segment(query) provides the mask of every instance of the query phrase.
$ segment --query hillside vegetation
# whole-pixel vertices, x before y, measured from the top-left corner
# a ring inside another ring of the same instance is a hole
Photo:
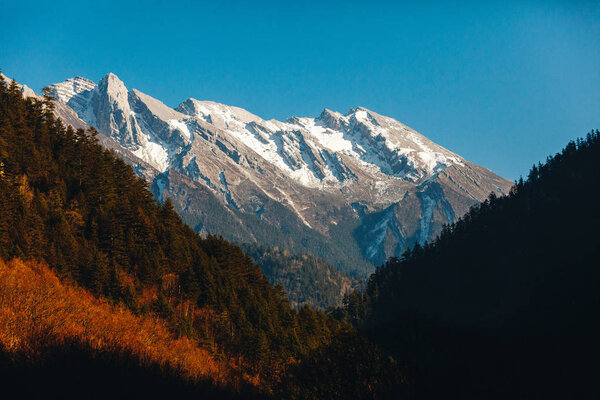
[[[359,337],[351,326],[307,307],[293,309],[280,286],[272,288],[258,266],[237,246],[214,236],[203,238],[182,222],[169,200],[158,205],[144,182],[123,161],[97,143],[94,131],[73,130],[54,117],[52,99],[46,95],[43,101],[24,99],[16,83],[0,82],[0,258],[4,260],[21,259],[3,267],[9,282],[2,306],[8,312],[0,360],[6,368],[5,380],[31,375],[53,382],[55,392],[47,391],[52,398],[61,393],[60,380],[74,373],[80,385],[102,386],[102,382],[124,382],[126,389],[135,391],[139,380],[153,398],[161,395],[150,388],[172,384],[181,389],[201,378],[205,387],[226,387],[229,392],[247,395],[249,386],[263,393],[289,398],[335,397],[350,387],[364,399],[377,396],[385,385],[396,385],[394,363],[385,358],[371,358],[379,349]],[[357,357],[329,359],[331,381],[316,386],[304,366],[342,339],[353,339]],[[374,362],[379,371],[393,371],[384,382],[364,367]],[[35,311],[18,308],[31,299]],[[13,292],[22,290],[23,302]],[[43,296],[48,296],[48,303],[41,307]],[[123,330],[123,337],[110,333]],[[89,307],[91,316],[82,315]],[[17,280],[20,269],[24,280]]]
[[[221,239],[211,237],[202,239],[183,223],[168,201],[161,205],[156,204],[144,181],[136,176],[131,168],[97,144],[93,136],[64,127],[52,116],[50,102],[42,103],[23,99],[17,90],[1,87],[0,92],[0,163],[0,255],[5,259],[17,257],[41,260],[55,268],[59,276],[81,284],[96,294],[124,304],[135,312],[155,311],[171,322],[176,332],[207,341],[215,340],[223,350],[237,353],[258,366],[275,359],[284,360],[303,350],[303,332],[282,291],[272,288],[258,267],[237,247]],[[194,312],[186,312],[186,302],[203,315],[204,321],[193,320]],[[322,323],[333,322],[321,316]]]
[[[243,378],[236,367],[227,360],[218,360],[208,351],[197,346],[194,341],[184,337],[177,338],[168,328],[164,320],[152,315],[137,316],[122,306],[111,305],[105,300],[99,300],[86,290],[63,284],[47,266],[33,261],[25,262],[16,259],[8,263],[0,260],[0,347],[5,363],[22,365],[25,359],[34,360],[38,363],[46,362],[56,351],[67,352],[77,351],[84,355],[110,354],[112,358],[125,360],[141,370],[156,370],[166,376],[179,376],[192,388],[194,383],[205,388],[195,388],[198,392],[206,394],[206,387],[219,386],[239,390],[251,384],[249,377]]]
[[[341,306],[344,295],[360,285],[359,279],[351,277],[339,271],[335,267],[319,258],[306,254],[292,254],[288,251],[275,247],[270,247],[253,244],[241,244],[242,248],[261,268],[266,277],[272,285],[280,285],[285,291],[292,306],[297,308],[307,305],[313,308],[326,310],[330,307],[337,307]]]
[[[600,132],[596,131],[582,139],[569,143],[563,151],[531,169],[526,181],[519,180],[508,196],[499,198],[492,195],[483,203],[474,207],[456,223],[445,228],[437,239],[423,247],[416,246],[400,259],[391,259],[370,278],[365,292],[355,292],[346,298],[342,314],[357,325],[387,352],[399,359],[417,398],[455,397],[459,398],[597,398],[600,391],[595,383],[594,366],[600,353],[597,339],[600,332],[600,241],[598,233],[600,210],[598,203],[600,192]]]

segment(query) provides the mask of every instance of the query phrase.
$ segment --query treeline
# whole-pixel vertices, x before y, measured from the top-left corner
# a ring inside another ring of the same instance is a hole
[[[408,251],[399,259],[391,259],[370,277],[366,291],[353,293],[345,298],[345,307],[338,312],[352,322],[390,354],[396,357],[411,384],[412,395],[417,398],[596,398],[600,393],[595,380],[595,361],[600,354],[597,338],[600,333],[600,270],[599,199],[600,191],[600,131],[594,131],[585,138],[569,143],[562,152],[533,167],[526,180],[519,179],[508,196],[499,198],[493,195],[450,226],[446,226],[436,240]]]
[[[255,244],[241,244],[242,249],[260,266],[267,279],[273,286],[280,285],[285,291],[292,306],[298,308],[307,305],[313,308],[325,310],[331,307],[341,307],[344,295],[359,286],[359,280],[344,274],[328,263],[317,257],[306,254],[294,254],[276,247],[271,247]]]
[[[392,362],[384,357],[371,359],[369,355],[378,352],[376,347],[359,338],[351,326],[307,307],[294,310],[280,287],[271,287],[258,266],[238,247],[221,238],[202,238],[182,222],[169,201],[157,205],[144,180],[136,176],[133,170],[111,152],[102,148],[94,137],[94,131],[86,132],[66,127],[54,117],[52,99],[47,95],[43,101],[23,98],[16,84],[7,85],[0,80],[0,257],[5,260],[19,258],[28,262],[36,261],[49,265],[62,283],[84,287],[96,297],[106,299],[115,307],[125,307],[132,316],[159,318],[175,339],[182,338],[207,351],[207,360],[224,361],[240,374],[225,375],[224,380],[250,382],[263,392],[291,398],[309,398],[316,394],[334,399],[348,386],[347,377],[362,398],[373,398],[383,387],[398,384],[392,379],[380,380],[364,367],[375,362],[379,370],[394,371]],[[325,349],[338,344],[341,337],[354,339],[355,357],[324,360],[335,369],[327,371],[332,376],[327,386],[315,386],[310,377],[315,370],[303,368],[326,353]],[[59,347],[52,354],[67,358],[103,360],[102,354]],[[138,369],[108,351],[106,357],[112,362],[101,364],[110,370],[117,364],[123,370]],[[35,362],[38,355],[34,349],[24,354],[25,359]],[[38,344],[49,338],[41,334]],[[39,374],[53,373],[51,367]],[[2,357],[6,356],[7,348],[2,348]]]

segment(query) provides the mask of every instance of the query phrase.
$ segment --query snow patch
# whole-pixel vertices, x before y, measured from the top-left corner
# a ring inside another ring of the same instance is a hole
[[[332,130],[324,127],[317,124],[315,120],[311,118],[312,119],[306,119],[306,125],[303,125],[317,141],[324,147],[335,152],[341,152],[352,153],[353,149],[353,143],[344,137],[344,133],[341,131]]]
[[[169,126],[173,129],[178,131],[181,132],[186,139],[190,140],[192,136],[188,127],[185,122],[179,120],[173,119],[172,119],[168,121]]]
[[[150,141],[146,135],[147,140],[144,146],[140,146],[135,149],[132,149],[131,152],[139,158],[145,161],[156,168],[162,172],[166,171],[169,165],[169,158],[168,153],[164,147],[157,143]]]

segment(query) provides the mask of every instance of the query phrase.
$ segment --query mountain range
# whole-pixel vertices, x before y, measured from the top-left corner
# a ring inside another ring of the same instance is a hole
[[[436,239],[421,246],[421,238],[399,258],[391,258],[370,276],[365,287],[346,295],[343,307],[321,312],[287,298],[281,287],[268,284],[266,272],[286,282],[288,292],[331,303],[337,289],[322,293],[323,277],[348,288],[353,283],[332,275],[324,277],[320,259],[253,244],[237,246],[220,237],[199,235],[183,222],[169,198],[159,205],[145,180],[114,153],[126,159],[141,175],[155,173],[151,183],[160,189],[157,178],[168,170],[184,175],[171,165],[161,172],[136,146],[125,147],[116,135],[73,129],[65,124],[88,127],[68,102],[54,101],[49,88],[42,98],[26,87],[0,80],[0,366],[3,389],[21,392],[21,397],[60,396],[64,398],[140,397],[290,398],[295,399],[330,398],[498,399],[599,398],[594,364],[600,353],[597,342],[600,320],[597,316],[600,282],[597,226],[600,213],[593,200],[598,197],[600,131],[593,131],[532,168],[525,180],[519,179],[506,196],[489,195],[452,224],[445,225]],[[416,184],[416,195],[453,166],[447,166],[428,178],[407,173],[401,178]],[[307,268],[315,294],[300,286],[296,270]],[[138,116],[136,102],[129,126],[149,121]],[[121,111],[111,114],[110,124],[118,122]],[[376,239],[369,231],[364,240]],[[234,208],[225,195],[223,202]]]
[[[472,206],[483,200],[492,192],[501,195],[507,193],[513,183],[440,146],[400,122],[362,107],[353,108],[345,114],[325,109],[317,118],[291,117],[285,121],[265,120],[241,108],[191,98],[184,101],[175,109],[135,89],[130,90],[116,75],[109,73],[97,83],[79,76],[49,86],[57,104],[56,112],[65,122],[76,127],[94,126],[98,131],[100,143],[115,151],[148,181],[155,196],[161,201],[171,198],[177,211],[194,230],[203,234],[217,234],[239,243],[257,243],[280,247],[296,253],[309,253],[322,258],[346,272],[361,275],[371,272],[389,257],[401,255],[407,248],[434,238],[445,224],[452,223]],[[32,91],[24,86],[23,92]]]

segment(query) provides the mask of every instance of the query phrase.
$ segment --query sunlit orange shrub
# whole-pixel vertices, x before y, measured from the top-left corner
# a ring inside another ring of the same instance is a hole
[[[75,341],[95,351],[133,354],[138,359],[141,365],[158,364],[177,372],[184,377],[193,380],[211,380],[216,384],[239,386],[238,369],[228,361],[217,361],[208,350],[201,348],[192,340],[184,337],[175,338],[161,319],[151,316],[137,316],[121,306],[115,306],[95,297],[84,289],[65,284],[45,265],[31,261],[25,262],[17,259],[10,262],[0,261],[0,347],[6,352],[25,354],[35,358],[48,347]]]

